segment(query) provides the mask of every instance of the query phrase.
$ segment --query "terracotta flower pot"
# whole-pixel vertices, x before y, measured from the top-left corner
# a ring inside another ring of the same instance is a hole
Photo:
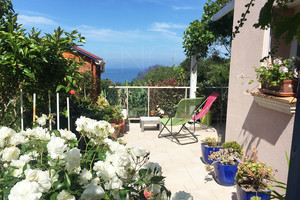
[[[295,96],[297,91],[298,81],[299,80],[284,80],[280,82],[279,85],[275,86],[271,86],[270,84],[266,82],[262,84],[261,88],[259,89],[261,93],[271,94],[277,96],[284,97]]]
[[[114,122],[110,123],[111,125],[115,130],[115,132],[111,134],[111,137],[115,138],[119,138],[118,137],[120,133],[125,133],[125,120],[121,120],[123,121]]]

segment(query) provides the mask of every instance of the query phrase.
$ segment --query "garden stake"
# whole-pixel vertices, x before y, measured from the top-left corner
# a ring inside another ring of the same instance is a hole
[[[67,111],[68,125],[68,131],[70,131],[70,117],[69,104],[69,97],[67,97]]]
[[[59,121],[59,93],[57,93],[57,130],[59,130],[59,124],[60,126]]]
[[[36,107],[36,93],[34,93],[33,96],[33,125],[35,125],[35,121]]]
[[[51,96],[49,91],[48,95],[49,103],[49,130],[52,130],[52,126],[51,119],[52,121],[51,116]]]
[[[24,130],[24,126],[23,122],[24,124],[23,119],[23,97],[22,88],[20,91],[21,105],[20,105],[21,119],[21,128],[22,132]]]

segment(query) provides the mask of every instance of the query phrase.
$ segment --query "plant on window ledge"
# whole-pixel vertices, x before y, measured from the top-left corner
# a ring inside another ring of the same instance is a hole
[[[293,60],[291,59],[283,59],[279,57],[275,59],[270,63],[267,63],[267,65],[264,65],[258,68],[254,68],[257,76],[257,80],[262,84],[266,83],[266,82],[272,86],[278,86],[282,80],[294,80],[298,78],[298,72],[297,68],[292,66],[291,64]]]
[[[261,87],[260,91],[264,93],[272,94],[278,96],[293,96],[295,93],[297,87],[298,75],[298,71],[297,67],[292,66],[293,59],[283,59],[279,57],[274,59],[271,63],[267,63],[258,68],[255,68],[255,70],[258,82],[261,83]],[[254,80],[250,80],[250,85],[253,81]],[[294,59],[294,63],[296,63],[295,61]]]

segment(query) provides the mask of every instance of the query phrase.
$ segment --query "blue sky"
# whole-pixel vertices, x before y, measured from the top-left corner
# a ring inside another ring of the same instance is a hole
[[[47,33],[53,33],[54,29],[60,26],[66,31],[70,32],[75,29],[82,33],[86,38],[86,43],[82,48],[104,59],[107,71],[111,68],[117,69],[136,68],[139,72],[152,65],[158,64],[170,66],[173,64],[178,64],[186,58],[182,48],[182,39],[184,30],[188,27],[190,22],[201,17],[203,10],[203,6],[206,1],[196,0],[87,0],[83,1],[75,0],[12,0],[15,10],[19,15],[18,22],[24,24],[24,28],[29,29],[33,26]]]

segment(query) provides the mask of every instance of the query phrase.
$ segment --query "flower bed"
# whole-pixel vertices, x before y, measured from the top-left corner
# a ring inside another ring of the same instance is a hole
[[[114,131],[110,124],[105,121],[98,121],[83,117],[76,120],[77,129],[76,130],[81,133],[81,138],[77,139],[75,134],[66,130],[55,130],[51,131],[41,127],[37,127],[23,131],[18,133],[11,129],[3,126],[0,130],[0,198],[12,200],[27,199],[33,200],[44,199],[71,200],[80,199],[168,199],[171,194],[164,186],[164,177],[162,176],[161,167],[156,163],[148,162],[149,158],[149,152],[140,148],[126,148],[122,141],[115,141],[108,139],[108,135]],[[83,142],[85,149],[79,149],[78,147],[79,142]]]

